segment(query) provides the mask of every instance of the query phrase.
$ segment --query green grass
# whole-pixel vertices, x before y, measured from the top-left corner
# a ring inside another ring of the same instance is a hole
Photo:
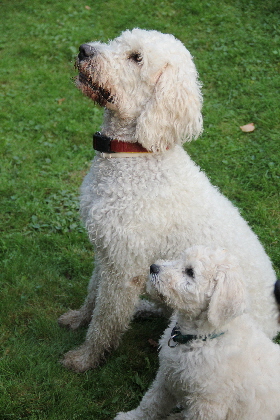
[[[108,41],[127,28],[138,27],[172,33],[183,41],[194,57],[204,88],[204,134],[197,141],[185,146],[192,157],[207,173],[211,179],[239,208],[261,240],[279,276],[280,270],[279,221],[279,137],[280,33],[279,2],[275,0],[224,0],[217,2],[211,0],[137,1],[117,0],[78,2],[72,1],[4,0],[2,10],[1,76],[3,109],[0,128],[1,178],[0,188],[1,256],[1,366],[0,419],[65,420],[84,419],[103,420],[112,419],[117,411],[134,407],[153,378],[157,367],[157,351],[147,340],[157,340],[165,326],[165,320],[150,320],[133,323],[132,328],[124,335],[121,347],[108,357],[107,363],[94,371],[78,374],[64,370],[58,362],[64,352],[82,343],[86,331],[69,332],[59,328],[55,319],[69,308],[78,308],[84,299],[93,263],[93,250],[79,221],[78,210],[79,186],[92,160],[91,137],[101,124],[102,112],[76,90],[72,81],[75,74],[73,63],[80,43],[92,40]],[[238,127],[253,121],[257,129],[252,133],[243,133]]]

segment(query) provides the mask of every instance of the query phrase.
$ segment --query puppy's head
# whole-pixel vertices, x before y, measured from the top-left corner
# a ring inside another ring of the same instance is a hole
[[[180,144],[187,140],[198,137],[202,130],[202,118],[201,114],[202,98],[196,69],[189,52],[182,43],[171,35],[158,32],[138,29],[126,30],[117,38],[106,44],[98,42],[94,42],[82,45],[77,60],[77,66],[79,73],[76,83],[78,88],[89,97],[112,112],[115,117],[135,125],[135,140],[148,150],[160,152],[172,147],[175,143]]]
[[[167,261],[159,260],[150,267],[150,287],[156,290],[158,296],[174,309],[187,315],[191,319],[197,319],[202,314],[206,314],[208,320],[213,327],[217,328],[223,325],[233,318],[242,314],[246,308],[246,296],[245,289],[242,278],[242,272],[236,259],[223,249],[212,250],[208,248],[200,246],[195,246],[185,251],[179,260],[173,261]]]

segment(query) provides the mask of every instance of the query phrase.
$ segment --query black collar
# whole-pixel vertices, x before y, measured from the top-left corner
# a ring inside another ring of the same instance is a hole
[[[179,344],[186,344],[194,340],[201,339],[199,340],[205,341],[208,339],[213,339],[218,337],[224,334],[224,332],[218,333],[218,334],[198,335],[189,334],[183,335],[180,330],[180,328],[177,323],[172,331],[171,336],[171,337],[168,342],[168,346],[172,348],[172,347],[176,347]],[[175,342],[176,344],[175,345],[171,345],[171,341]]]

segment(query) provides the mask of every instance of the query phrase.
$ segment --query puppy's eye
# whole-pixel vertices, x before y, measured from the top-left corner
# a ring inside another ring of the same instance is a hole
[[[141,54],[137,52],[134,52],[130,54],[128,58],[137,63],[138,64],[140,64],[142,62],[142,58]]]
[[[185,270],[185,274],[190,277],[193,278],[195,277],[193,268],[189,267],[188,266]]]

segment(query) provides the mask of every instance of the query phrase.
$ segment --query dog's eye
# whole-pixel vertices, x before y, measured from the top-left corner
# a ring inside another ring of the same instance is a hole
[[[185,270],[185,274],[190,277],[193,278],[195,277],[193,268],[189,267],[188,266]]]
[[[142,58],[141,54],[137,52],[134,52],[130,54],[128,58],[135,62],[139,64],[140,63],[142,62]]]

